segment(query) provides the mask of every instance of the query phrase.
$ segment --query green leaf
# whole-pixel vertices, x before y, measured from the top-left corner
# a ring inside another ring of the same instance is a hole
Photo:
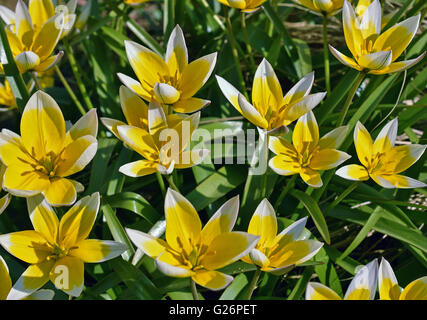
[[[228,286],[220,297],[219,300],[235,300],[240,292],[242,291],[249,282],[245,274],[242,273],[235,277],[232,283]]]

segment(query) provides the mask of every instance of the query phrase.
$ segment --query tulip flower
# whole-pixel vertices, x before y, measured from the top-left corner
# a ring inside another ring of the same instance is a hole
[[[378,265],[377,258],[360,269],[351,282],[344,296],[344,300],[373,300],[375,296],[377,285]],[[306,289],[306,300],[343,300],[336,292],[324,285],[319,283],[309,282]]]
[[[220,76],[216,76],[220,88],[227,99],[244,117],[256,126],[267,131],[267,133],[272,133],[281,129],[305,114],[319,104],[326,94],[325,92],[312,94],[309,94],[314,81],[314,72],[310,73],[304,77],[284,96],[278,79],[270,63],[265,59],[263,59],[256,71],[253,83],[252,92],[252,104],[250,104],[242,94],[234,87]]]
[[[64,14],[60,13],[53,16],[41,24],[42,19],[40,19],[41,15],[35,13],[31,16],[28,8],[22,0],[18,0],[16,7],[14,25],[9,25],[6,29],[6,33],[11,49],[13,55],[16,61],[16,64],[21,74],[29,70],[38,71],[44,71],[54,66],[62,56],[63,51],[56,55],[51,55],[56,46],[63,32],[66,20]]]
[[[355,9],[355,12],[360,21],[369,6],[373,1],[374,0],[359,0]],[[396,12],[394,10],[393,12],[389,12],[388,14],[382,16],[381,21],[381,30],[384,29],[384,28],[391,19]]]
[[[6,263],[0,255],[0,300],[7,300],[12,287],[12,281],[9,275],[9,271]],[[51,290],[39,290],[34,292],[28,296],[22,298],[25,300],[52,300],[54,296],[54,292]]]
[[[149,102],[154,99],[159,103],[173,106],[174,111],[182,113],[188,113],[196,111],[209,104],[210,101],[192,97],[205,84],[212,72],[216,62],[217,53],[208,54],[188,64],[188,53],[183,33],[180,27],[177,25],[172,32],[168,41],[165,59],[164,59],[152,51],[135,42],[126,40],[125,45],[127,56],[132,67],[139,81],[137,81],[123,74],[119,73],[118,75],[123,84]]]
[[[322,186],[322,181],[318,171],[333,169],[351,157],[345,152],[334,149],[340,144],[346,133],[348,128],[346,125],[335,129],[319,139],[319,129],[314,114],[310,111],[299,119],[293,132],[292,139],[292,144],[283,138],[279,137],[271,137],[269,141],[269,148],[277,155],[268,161],[270,168],[278,174],[283,175],[290,175],[299,174],[301,177],[309,186],[317,188]]]
[[[343,6],[344,0],[295,0],[297,3],[313,11],[328,15],[329,16],[335,15]]]
[[[425,52],[418,57],[414,59],[403,61],[396,61],[412,40],[418,28],[421,14],[411,17],[381,33],[381,7],[378,0],[374,0],[368,7],[364,13],[361,19],[358,18],[351,5],[348,1],[344,1],[343,12],[343,26],[346,43],[353,57],[353,59],[343,54],[331,46],[329,46],[332,53],[340,62],[359,71],[374,74],[387,74],[404,70],[412,66],[421,60],[424,56]]]
[[[6,79],[4,83],[5,84],[0,83],[0,105],[7,107],[5,108],[0,108],[0,111],[4,111],[9,110],[16,107],[16,101],[9,83]]]
[[[3,213],[8,206],[9,204],[11,199],[11,195],[8,193],[1,198],[0,199],[0,215]],[[0,161],[0,186],[4,185],[3,184],[4,175],[6,170],[6,166]]]
[[[307,219],[306,217],[295,222],[278,234],[277,233],[278,229],[275,211],[267,199],[263,199],[258,206],[250,221],[247,233],[261,237],[254,249],[241,259],[245,262],[256,265],[262,271],[278,275],[288,272],[294,267],[310,259],[320,250],[323,245],[321,242],[314,240],[306,240],[301,238]]]
[[[212,290],[221,290],[231,283],[233,277],[216,270],[226,266],[240,259],[253,249],[260,237],[242,232],[231,232],[237,218],[239,203],[238,197],[234,197],[222,205],[203,228],[198,214],[190,202],[179,193],[169,188],[166,195],[165,204],[166,230],[165,241],[137,230],[127,229],[127,233],[134,244],[146,254],[154,259],[158,270],[171,277],[184,278],[191,278],[195,283]]]
[[[4,128],[0,134],[0,158],[6,166],[3,182],[3,188],[15,196],[29,197],[42,193],[51,205],[57,206],[70,205],[76,201],[77,192],[83,190],[83,186],[79,182],[66,178],[80,171],[91,161],[97,151],[97,117],[95,109],[91,110],[77,122],[66,132],[66,125],[61,110],[52,97],[41,91],[37,91],[29,100],[23,112],[20,125],[21,136]]]
[[[260,9],[262,4],[268,0],[216,0],[222,4],[232,8],[241,10],[242,12],[249,13],[254,12]]]
[[[131,6],[137,6],[143,3],[150,1],[151,0],[124,0],[125,3]]]
[[[189,116],[182,116],[174,114],[166,116],[163,107],[154,101],[150,103],[148,107],[135,93],[122,86],[120,93],[122,108],[129,125],[117,120],[106,118],[101,119],[104,125],[129,147],[141,155],[144,159],[129,163],[120,167],[119,171],[128,176],[134,177],[138,177],[151,174],[157,171],[163,174],[169,174],[175,169],[182,169],[191,167],[200,163],[209,153],[208,149],[185,150],[189,143],[194,130],[198,127],[200,116],[200,111]]]
[[[379,268],[378,274],[378,278],[379,294],[381,300],[427,300],[427,276],[422,277],[409,283],[403,290],[399,287],[397,279],[391,266],[386,259],[382,258]]]
[[[371,178],[378,184],[385,188],[414,188],[425,187],[426,184],[406,176],[398,174],[407,169],[420,158],[426,148],[426,145],[412,144],[395,146],[398,126],[398,119],[396,118],[385,125],[374,142],[365,127],[359,121],[356,125],[354,132],[354,143],[359,160],[362,165],[353,164],[342,167],[336,171],[336,174],[348,180],[361,181],[365,181]]]
[[[60,221],[51,207],[42,197],[38,196],[27,199],[27,203],[30,217],[34,230],[23,231],[0,235],[0,244],[13,256],[30,264],[30,265],[17,281],[9,294],[9,299],[20,299],[34,292],[50,281],[60,290],[71,296],[77,297],[81,294],[84,284],[84,263],[97,263],[112,259],[123,253],[128,248],[123,244],[115,241],[87,239],[94,224],[99,207],[100,201],[99,193],[95,193],[90,196],[84,197],[66,212]]]

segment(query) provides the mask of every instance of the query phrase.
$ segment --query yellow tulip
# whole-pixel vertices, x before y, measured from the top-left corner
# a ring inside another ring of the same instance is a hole
[[[256,126],[265,130],[269,133],[281,129],[305,114],[319,104],[326,94],[326,92],[309,94],[314,81],[314,73],[312,72],[306,75],[283,96],[281,87],[277,77],[270,63],[264,58],[258,67],[254,78],[252,90],[252,104],[250,104],[242,94],[233,86],[220,76],[216,76],[220,88],[227,99],[244,117]]]
[[[0,108],[0,111],[7,110],[9,110],[16,107],[16,101],[9,83],[6,79],[3,85],[0,82],[0,105],[6,106],[6,108]]]
[[[3,258],[0,255],[0,300],[7,300],[12,288],[12,283],[7,265]],[[54,296],[54,292],[51,290],[39,290],[34,292],[28,296],[22,297],[25,300],[52,300]]]
[[[301,238],[307,219],[306,217],[295,222],[278,234],[277,233],[278,229],[275,211],[267,199],[263,199],[258,206],[250,221],[247,233],[261,237],[259,241],[253,249],[242,260],[247,263],[256,265],[262,271],[278,275],[288,272],[294,267],[310,259],[320,250],[323,245],[321,242],[314,240],[305,240]]]
[[[356,125],[354,133],[354,143],[359,160],[362,165],[353,164],[342,167],[336,171],[336,174],[346,179],[358,181],[369,180],[371,177],[376,183],[385,188],[417,188],[426,187],[425,183],[416,180],[399,174],[407,169],[421,157],[427,147],[424,145],[414,144],[395,146],[395,142],[398,128],[398,119],[396,118],[386,125],[380,132],[374,142],[365,127],[359,121]]]
[[[292,144],[283,138],[279,137],[270,137],[269,144],[269,148],[277,155],[268,161],[270,168],[278,174],[283,175],[290,175],[299,174],[304,181],[309,185],[316,188],[321,187],[323,183],[318,171],[333,169],[351,157],[347,153],[334,149],[340,144],[346,133],[348,128],[346,125],[335,129],[319,139],[319,129],[314,114],[310,111],[298,120],[293,133],[292,140]]]
[[[115,241],[87,239],[94,224],[99,207],[100,201],[99,193],[95,193],[90,196],[84,197],[68,210],[60,221],[53,210],[42,196],[38,196],[26,199],[30,216],[34,230],[23,231],[0,235],[0,244],[12,255],[30,264],[30,265],[14,285],[9,295],[9,299],[20,299],[36,291],[50,280],[58,289],[62,290],[68,295],[77,297],[81,294],[84,284],[84,263],[96,263],[115,258],[124,252],[128,248],[123,244]]]
[[[131,6],[137,6],[143,3],[151,1],[149,0],[124,0],[125,3]]]
[[[196,111],[209,104],[210,101],[192,97],[205,84],[212,72],[216,62],[217,53],[210,54],[188,63],[188,53],[183,33],[180,27],[177,25],[172,32],[168,41],[165,59],[145,47],[140,45],[135,42],[126,40],[125,45],[127,56],[132,67],[139,81],[120,73],[118,75],[123,84],[150,103],[153,99],[162,104],[171,105],[176,112],[187,113]]]
[[[222,4],[232,8],[241,10],[243,12],[250,13],[256,11],[260,9],[262,4],[268,0],[216,0]]]
[[[377,258],[359,270],[351,282],[344,297],[344,300],[374,300],[377,286],[378,270],[378,265]],[[306,300],[343,300],[335,291],[320,283],[309,282],[306,289]]]
[[[294,1],[303,6],[313,11],[328,15],[329,16],[335,15],[343,6],[344,0],[294,0]]]
[[[418,57],[410,60],[395,62],[407,47],[412,40],[418,28],[421,14],[411,17],[381,33],[381,7],[378,0],[374,0],[368,7],[361,18],[356,15],[351,4],[347,1],[344,2],[343,11],[343,25],[345,38],[347,46],[354,58],[346,56],[331,46],[329,46],[332,53],[341,63],[358,70],[372,74],[387,74],[404,70],[412,66],[421,60],[424,56],[425,52]]]
[[[160,239],[139,231],[127,228],[127,233],[134,244],[146,254],[154,259],[158,270],[171,277],[186,278],[190,277],[198,284],[212,290],[221,290],[232,282],[233,277],[216,270],[224,267],[238,260],[247,254],[256,244],[259,237],[242,232],[231,232],[237,218],[239,206],[239,200],[237,196],[223,204],[203,228],[198,214],[190,202],[179,193],[168,188],[165,201],[166,233],[165,240]]]
[[[21,136],[20,136],[4,128],[0,134],[0,158],[7,167],[4,175],[3,188],[14,195],[28,197],[42,193],[50,204],[55,206],[70,205],[76,201],[77,191],[83,191],[83,186],[78,182],[66,178],[80,171],[91,161],[97,151],[97,117],[95,109],[91,110],[66,132],[66,125],[61,110],[51,96],[39,90],[29,100],[23,112],[20,125]]]
[[[38,10],[32,10],[36,12],[31,16],[28,8],[22,0],[18,0],[16,7],[14,25],[8,25],[6,32],[10,46],[18,68],[21,73],[31,70],[38,71],[44,71],[54,66],[62,56],[63,52],[53,56],[52,53],[56,46],[63,32],[65,24],[65,18],[64,14],[59,14],[53,15],[48,20],[44,21],[44,14]],[[41,2],[37,0],[35,2]]]
[[[378,277],[379,295],[381,300],[427,300],[427,276],[418,279],[413,281],[406,286],[403,290],[399,287],[398,282],[391,266],[387,260],[382,258],[379,269],[378,273]]]
[[[10,202],[11,198],[11,196],[8,192],[7,194],[3,196],[0,200],[0,215],[3,213],[8,206]],[[3,182],[4,176],[6,170],[6,166],[0,161],[0,186],[3,186]]]
[[[151,174],[157,171],[163,174],[169,174],[175,169],[184,169],[198,164],[209,154],[209,150],[205,149],[191,150],[185,150],[189,143],[194,130],[198,127],[200,116],[200,111],[189,116],[173,114],[166,115],[163,107],[153,100],[148,107],[141,98],[129,89],[123,86],[120,89],[120,96],[122,109],[128,124],[121,121],[107,118],[101,118],[102,123],[122,141],[129,147],[140,154],[145,159],[129,163],[122,166],[119,170],[124,174],[133,177],[138,177]]]

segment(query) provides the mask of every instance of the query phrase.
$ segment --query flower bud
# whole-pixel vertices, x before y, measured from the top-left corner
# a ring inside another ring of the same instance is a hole
[[[29,70],[33,69],[40,64],[40,60],[39,56],[35,53],[31,51],[25,51],[16,56],[16,64],[20,72],[23,73]]]
[[[175,103],[179,100],[180,96],[180,94],[178,90],[177,90],[172,86],[167,84],[161,83],[156,83],[154,87],[154,93],[157,100],[162,103],[167,104],[171,104]]]

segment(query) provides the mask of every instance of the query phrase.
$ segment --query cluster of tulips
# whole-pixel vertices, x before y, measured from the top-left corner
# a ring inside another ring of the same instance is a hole
[[[194,96],[212,75],[218,54],[212,53],[189,62],[186,42],[181,28],[177,25],[171,33],[164,58],[151,50],[133,41],[125,41],[126,54],[137,79],[119,73],[118,77],[124,85],[119,88],[121,106],[126,122],[104,117],[99,120],[126,146],[139,154],[141,159],[121,166],[119,172],[130,177],[142,177],[153,174],[163,175],[170,183],[163,202],[166,224],[165,240],[134,229],[126,229],[127,235],[136,247],[155,260],[156,267],[169,277],[189,278],[193,294],[197,298],[196,284],[212,290],[225,289],[234,278],[218,270],[239,260],[256,266],[256,278],[263,272],[282,275],[315,256],[322,247],[322,242],[308,239],[304,231],[307,217],[296,221],[279,233],[275,210],[266,198],[254,210],[247,232],[233,231],[239,209],[239,196],[234,197],[223,204],[203,227],[196,209],[177,189],[170,176],[175,169],[184,169],[200,164],[210,153],[204,149],[189,149],[192,134],[198,128],[201,110],[211,102]],[[0,15],[5,23],[7,37],[17,68],[21,74],[29,72],[34,75],[34,84],[40,89],[31,96],[22,112],[19,135],[5,128],[0,132],[0,152],[2,189],[8,193],[1,200],[1,211],[5,211],[13,196],[26,198],[29,216],[34,229],[0,235],[0,245],[12,255],[30,265],[13,286],[5,262],[0,259],[0,299],[53,299],[53,291],[40,289],[50,280],[57,288],[74,297],[80,296],[84,287],[84,263],[98,263],[118,257],[128,249],[125,244],[116,241],[88,239],[99,209],[101,195],[97,192],[77,200],[85,186],[69,177],[85,169],[97,153],[98,115],[93,108],[72,125],[67,125],[60,107],[43,89],[40,78],[55,67],[64,52],[54,53],[57,43],[75,29],[82,29],[88,14],[75,15],[76,1],[68,2],[68,13],[57,12],[51,0],[30,0],[28,9],[23,0],[18,0],[15,12],[1,6]],[[343,113],[338,127],[321,137],[313,110],[326,96],[326,92],[310,93],[315,79],[313,72],[303,76],[285,95],[270,63],[264,58],[254,73],[251,100],[221,76],[215,76],[219,87],[232,106],[256,127],[268,149],[275,154],[267,164],[276,173],[283,176],[298,175],[309,187],[320,188],[323,184],[320,172],[336,168],[351,157],[339,149],[348,131]],[[356,12],[348,1],[299,0],[299,4],[330,17],[342,9],[345,40],[353,57],[348,57],[330,46],[331,52],[340,62],[360,72],[353,94],[367,73],[376,75],[393,73],[409,68],[421,60],[424,54],[413,60],[397,61],[416,33],[421,15],[409,18],[382,32],[381,7],[379,1],[359,1]],[[363,181],[372,179],[383,188],[425,188],[424,183],[401,174],[421,157],[427,146],[415,144],[395,146],[399,121],[396,117],[384,126],[374,141],[362,122],[357,122],[354,131],[354,142],[359,162],[340,167],[335,173],[348,180]],[[378,270],[376,260],[361,268],[349,286],[344,299],[374,299],[378,282],[381,299],[427,299],[427,277],[416,280],[401,291],[389,263],[383,259]],[[321,284],[309,282],[305,299],[342,299],[335,292]],[[265,0],[219,0],[222,4],[247,12],[257,11]],[[12,107],[16,104],[10,84],[6,82],[0,89],[0,104]],[[170,129],[179,134],[179,145],[172,149],[161,137],[162,131]],[[283,133],[295,121],[291,142],[283,137]],[[59,220],[54,207],[71,207]],[[146,1],[125,0],[131,5]],[[183,135],[185,125],[191,134]],[[248,292],[248,298],[252,296],[253,287]]]

